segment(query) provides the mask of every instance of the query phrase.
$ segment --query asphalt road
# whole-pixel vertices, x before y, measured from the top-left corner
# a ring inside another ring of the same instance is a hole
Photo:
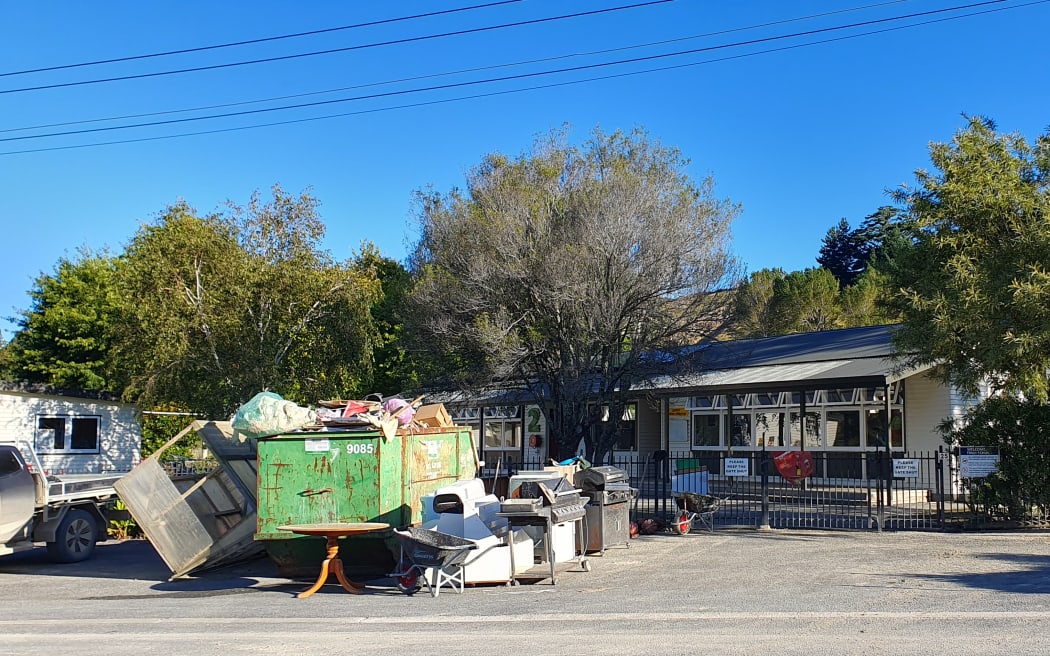
[[[305,600],[293,596],[310,582],[281,579],[265,558],[184,580],[167,582],[168,570],[147,541],[105,542],[90,562],[61,566],[48,563],[43,549],[0,559],[0,654],[192,654],[196,656],[244,654],[586,654],[875,654],[1050,654],[1050,532],[958,534],[743,530],[643,537],[590,559],[591,571],[565,571],[557,583],[469,588],[461,595],[444,588],[438,597],[401,595],[387,578],[369,582],[365,595],[350,595],[333,583]]]

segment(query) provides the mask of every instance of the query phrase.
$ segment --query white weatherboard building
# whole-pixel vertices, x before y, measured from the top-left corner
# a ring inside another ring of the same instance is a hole
[[[141,425],[136,407],[116,400],[108,395],[92,392],[54,389],[46,386],[20,383],[0,382],[0,442],[23,442],[31,445],[47,473],[62,474],[92,474],[129,471],[141,460]]]
[[[690,452],[701,459],[766,451],[805,450],[815,455],[818,476],[838,478],[860,476],[868,452],[888,449],[893,452],[935,451],[944,444],[936,427],[947,417],[958,417],[975,402],[931,376],[928,370],[900,368],[891,336],[898,326],[884,325],[704,344],[669,371],[657,371],[631,388],[636,400],[625,413],[622,434],[614,452],[615,460],[643,461],[655,451]],[[474,427],[482,458],[488,463],[546,459],[549,440],[536,400],[519,390],[506,390],[467,398],[453,394],[444,399],[458,424]]]

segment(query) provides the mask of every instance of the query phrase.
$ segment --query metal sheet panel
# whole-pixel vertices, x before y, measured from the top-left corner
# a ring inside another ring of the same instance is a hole
[[[256,520],[254,493],[247,495],[236,473],[221,466],[200,477],[171,478],[160,463],[161,449],[120,479],[114,486],[133,517],[176,578],[198,571],[242,561],[261,555],[264,547],[253,540]]]
[[[795,384],[807,386],[811,388],[823,385],[834,385],[838,381],[867,379],[884,383],[898,378],[892,377],[896,367],[892,360],[883,358],[842,360],[758,366],[710,371],[704,373],[679,376],[655,376],[637,384],[634,389],[658,389],[663,390],[701,388],[737,388],[767,385],[780,385]]]
[[[156,459],[148,458],[115,484],[118,493],[133,517],[164,561],[173,572],[182,570],[212,543],[212,539],[189,504],[183,499],[182,494]]]

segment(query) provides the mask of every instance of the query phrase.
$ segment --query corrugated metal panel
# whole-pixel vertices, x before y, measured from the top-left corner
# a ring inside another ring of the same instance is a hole
[[[633,389],[666,390],[700,388],[728,388],[766,385],[805,384],[834,384],[834,380],[885,379],[893,370],[893,361],[881,358],[842,360],[760,366],[720,370],[684,376],[657,376],[636,384]]]

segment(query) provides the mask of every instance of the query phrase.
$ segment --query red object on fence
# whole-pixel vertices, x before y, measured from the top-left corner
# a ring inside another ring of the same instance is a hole
[[[796,484],[803,479],[813,475],[815,471],[815,466],[812,453],[803,451],[788,451],[774,454],[773,461],[778,471],[783,478],[792,484]]]

